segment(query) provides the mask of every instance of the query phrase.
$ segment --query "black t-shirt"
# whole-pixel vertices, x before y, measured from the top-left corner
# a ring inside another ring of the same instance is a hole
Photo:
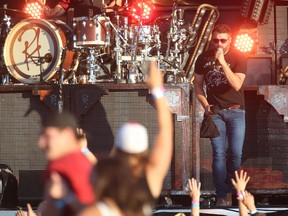
[[[207,99],[210,105],[217,105],[221,108],[229,107],[229,106],[237,104],[241,105],[244,109],[245,103],[243,89],[243,85],[239,91],[237,91],[230,86],[221,66],[215,59],[215,50],[211,49],[201,54],[196,61],[195,66],[195,73],[201,75],[205,75],[205,80]],[[230,47],[229,53],[225,54],[225,59],[231,70],[235,73],[242,73],[246,74],[247,68],[247,60],[244,54],[237,50]]]

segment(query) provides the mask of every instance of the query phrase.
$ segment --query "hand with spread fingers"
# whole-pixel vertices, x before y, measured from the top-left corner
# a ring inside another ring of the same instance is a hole
[[[241,193],[241,191],[245,191],[247,183],[249,182],[250,178],[250,176],[247,176],[247,172],[246,172],[242,170],[240,170],[239,174],[238,171],[235,171],[235,180],[233,179],[231,179],[233,185],[237,192],[237,193]]]
[[[193,178],[192,178],[188,180],[188,184],[186,189],[190,196],[192,200],[191,205],[191,216],[199,216],[200,212],[200,194],[201,196],[200,190],[201,186],[201,182],[197,182],[197,180]]]
[[[201,182],[197,182],[197,180],[193,178],[192,178],[188,180],[189,187],[189,191],[188,191],[190,196],[192,199],[193,200],[199,200],[200,198],[200,194]]]

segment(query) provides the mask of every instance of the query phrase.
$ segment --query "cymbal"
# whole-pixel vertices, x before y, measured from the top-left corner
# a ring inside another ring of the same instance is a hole
[[[0,8],[0,12],[1,14],[4,13],[9,16],[14,17],[25,18],[29,18],[30,16],[29,14],[22,11],[16,10],[16,9]]]
[[[160,5],[171,6],[174,4],[181,5],[193,5],[192,0],[151,0],[152,2],[152,3]]]

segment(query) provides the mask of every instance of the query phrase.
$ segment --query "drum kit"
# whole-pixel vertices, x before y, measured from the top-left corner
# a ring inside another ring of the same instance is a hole
[[[163,36],[157,23],[162,17],[157,18],[152,24],[146,24],[140,20],[131,24],[127,6],[115,6],[106,9],[114,12],[112,17],[108,12],[94,16],[74,17],[71,26],[59,20],[32,19],[25,13],[14,9],[0,8],[0,12],[3,16],[0,25],[0,36],[1,50],[0,66],[1,84],[5,85],[13,83],[26,84],[52,83],[71,84],[80,84],[104,82],[125,83],[141,83],[145,81],[146,69],[150,61],[156,61],[165,74],[171,74],[172,78],[167,77],[166,82],[179,82],[178,75],[183,73],[184,60],[189,48],[195,44],[196,34],[192,26],[184,27],[184,10],[177,7],[181,5],[187,5],[192,4],[187,0],[152,0],[152,3],[165,6],[173,6],[172,14],[164,19],[169,21],[170,28],[167,35],[166,49],[163,53]],[[11,22],[11,17],[18,17],[22,19],[15,24]],[[180,81],[185,83],[185,76]]]

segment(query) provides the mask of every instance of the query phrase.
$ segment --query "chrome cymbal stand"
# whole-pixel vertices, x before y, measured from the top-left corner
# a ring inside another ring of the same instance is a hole
[[[168,78],[167,82],[172,82],[176,83],[177,81],[176,77],[179,72],[181,72],[180,66],[183,61],[183,44],[184,42],[187,38],[187,32],[185,29],[181,29],[184,23],[184,11],[181,9],[177,9],[177,5],[175,3],[172,14],[172,16],[170,30],[168,34],[168,46],[166,52],[166,56],[164,62],[169,63],[167,64],[174,67],[170,67],[168,68],[172,71],[173,77]]]
[[[94,47],[90,48],[89,46],[88,51],[89,49],[89,53],[86,59],[87,63],[87,69],[89,74],[89,78],[87,82],[92,84],[96,83],[97,80],[96,79],[99,74],[100,74],[101,68],[98,64],[97,56],[98,58],[100,55]]]
[[[1,35],[3,38],[3,39],[7,37],[9,32],[10,32],[11,24],[11,17],[7,15],[5,10],[4,11],[3,23],[1,25]],[[1,49],[1,69],[2,69],[8,72],[2,76],[1,84],[4,85],[8,85],[10,82],[10,75],[7,70],[5,65],[4,58],[4,49],[5,39],[4,41]],[[7,9],[7,4],[6,4],[2,6],[4,7],[4,9]]]
[[[125,82],[123,76],[121,64],[122,60],[122,55],[127,53],[128,43],[127,44],[128,38],[128,19],[129,18],[125,17],[124,24],[124,38],[121,34],[120,21],[120,16],[118,15],[116,15],[116,28],[114,25],[110,20],[111,19],[107,19],[107,20],[112,28],[115,32],[116,33],[115,38],[115,49],[114,47],[116,61],[117,69],[115,76],[115,80],[117,83],[121,83]],[[121,45],[123,41],[123,48]]]

